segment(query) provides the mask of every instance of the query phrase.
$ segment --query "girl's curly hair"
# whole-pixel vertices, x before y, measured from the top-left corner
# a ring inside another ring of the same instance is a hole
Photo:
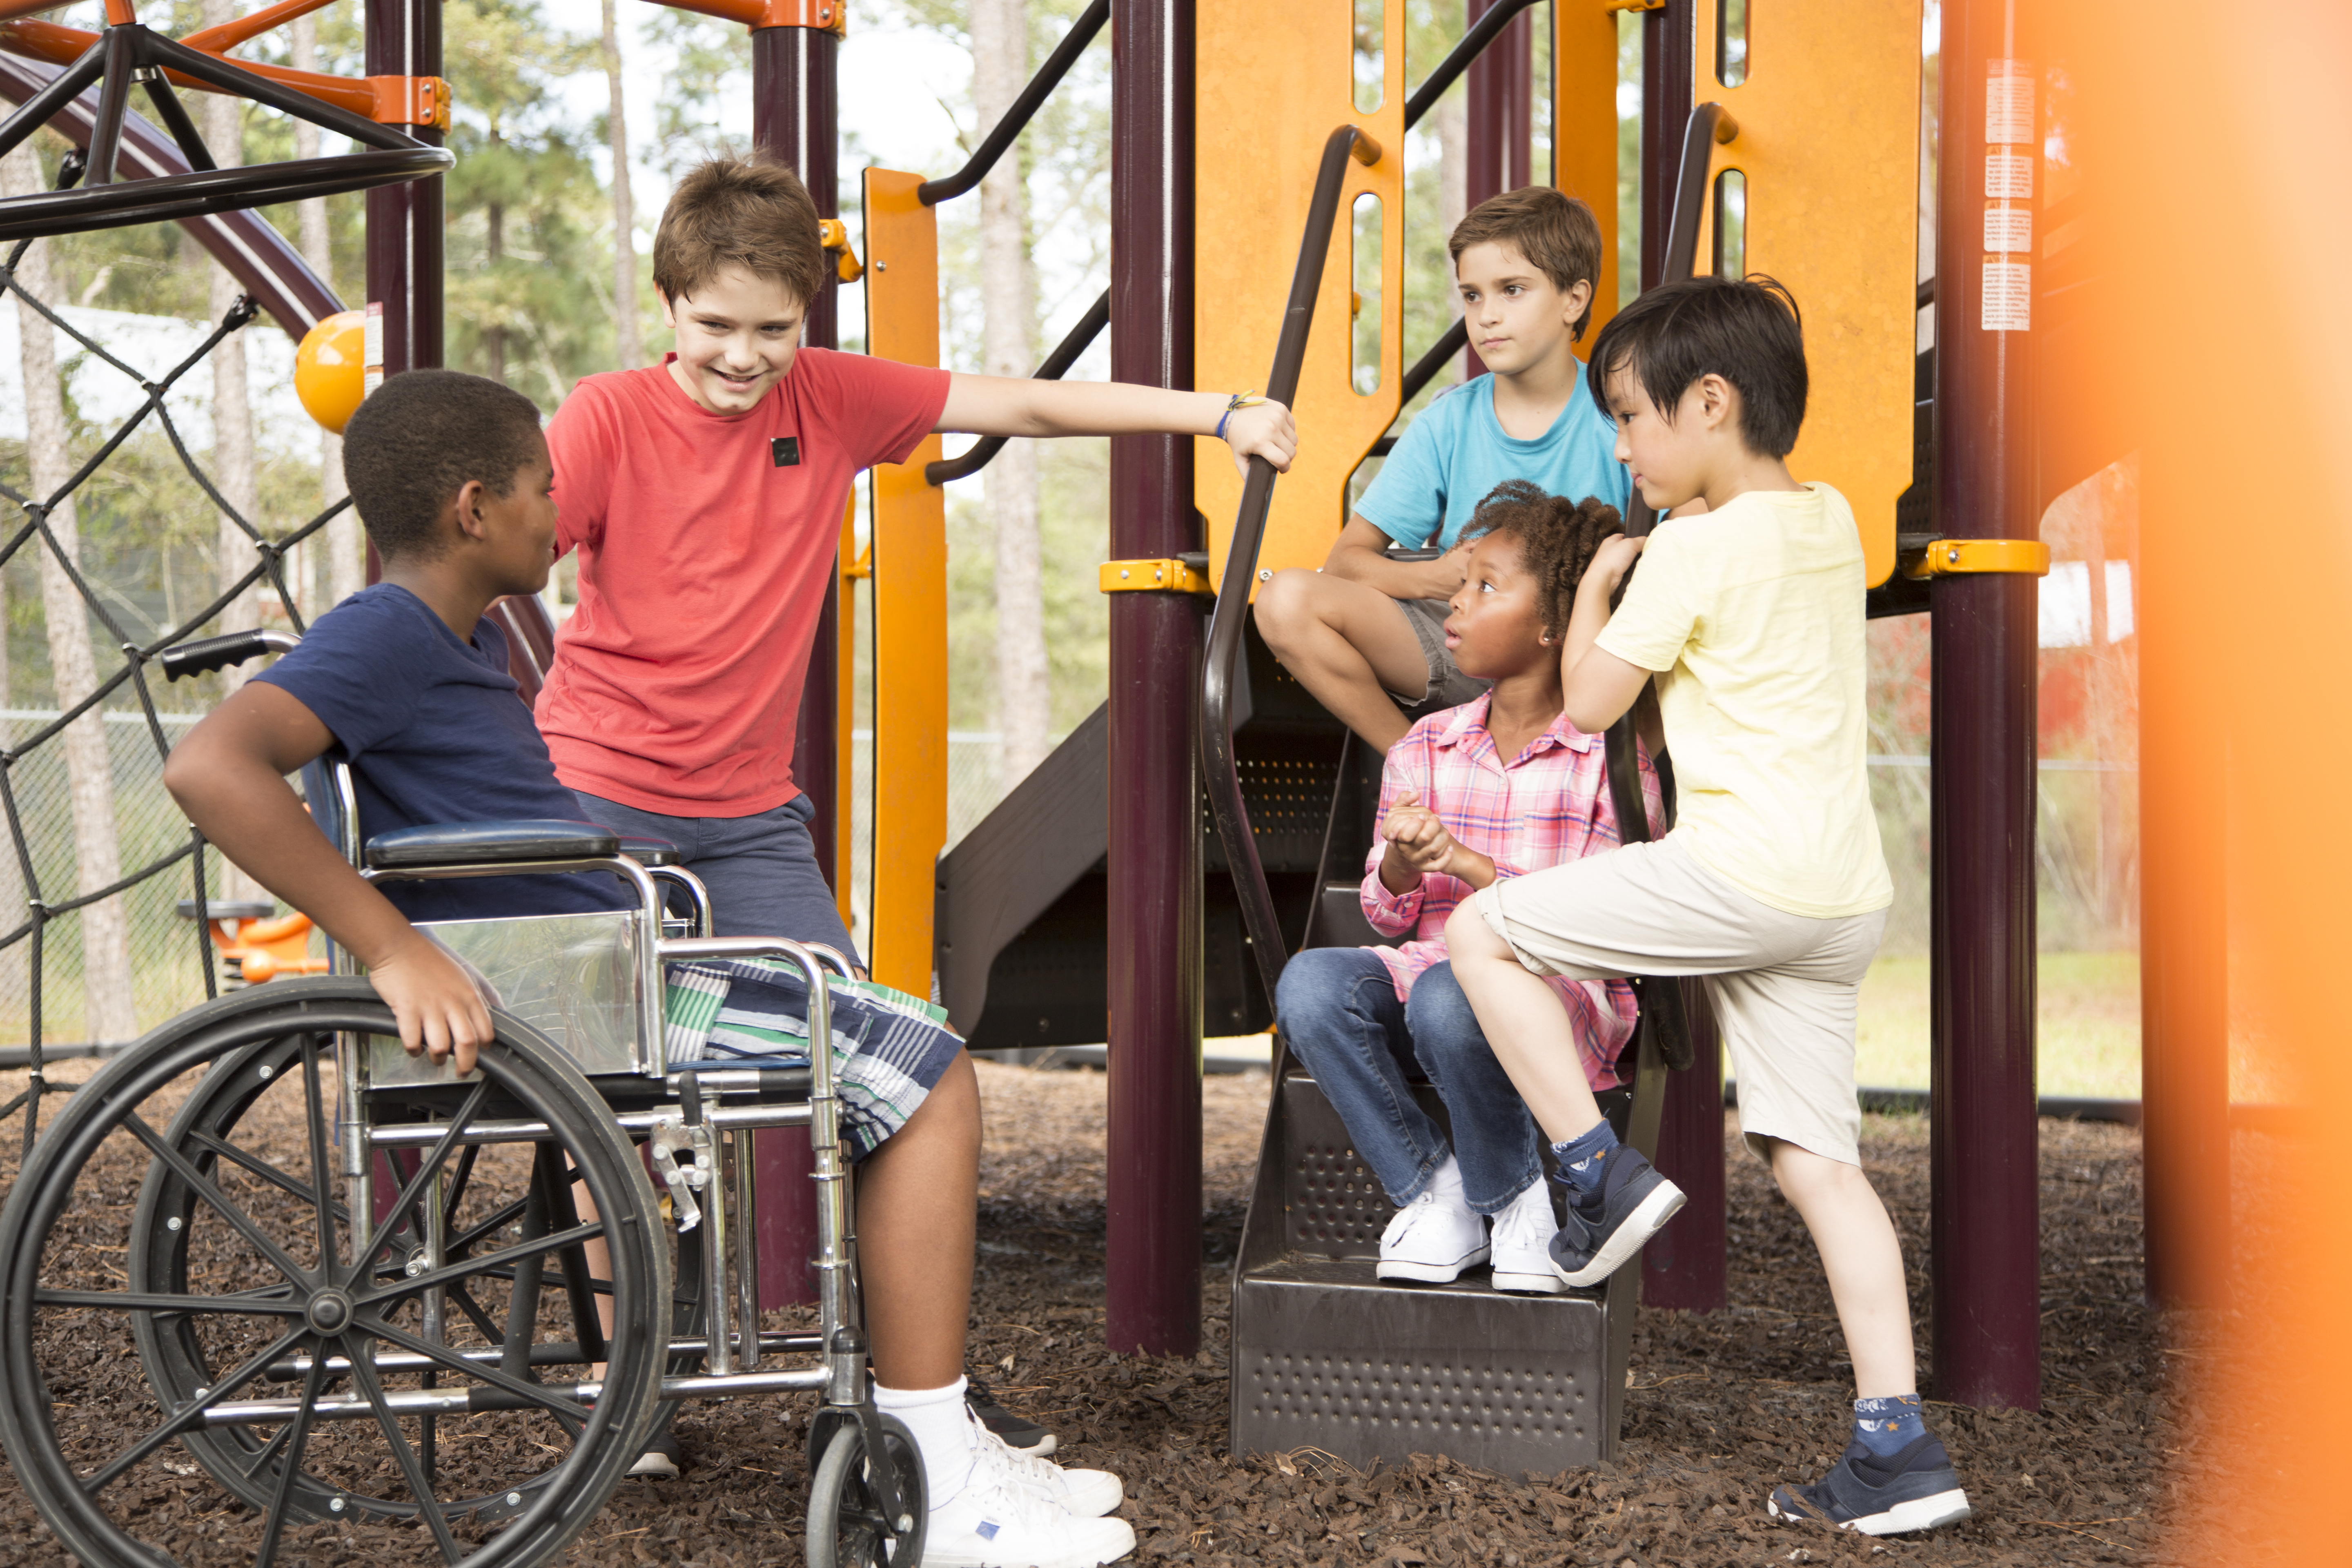
[[[1546,630],[1556,637],[1565,633],[1582,576],[1602,541],[1624,531],[1618,509],[1591,497],[1578,502],[1549,494],[1528,480],[1513,479],[1502,482],[1480,501],[1461,536],[1465,542],[1491,533],[1517,538],[1525,567],[1538,582]]]

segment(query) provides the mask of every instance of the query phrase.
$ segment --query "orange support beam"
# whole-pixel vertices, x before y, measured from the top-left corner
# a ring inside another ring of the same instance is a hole
[[[1601,0],[1559,0],[1555,5],[1553,126],[1555,184],[1561,192],[1584,201],[1598,219],[1602,237],[1601,273],[1596,281],[1590,321],[1578,348],[1587,348],[1614,312],[1620,297],[1617,125],[1618,6],[1603,5]]]
[[[873,594],[875,606],[872,927],[867,953],[877,981],[919,995],[931,994],[935,864],[947,833],[947,563],[943,491],[924,479],[925,465],[942,457],[941,440],[929,437],[904,464],[874,468]],[[865,173],[868,350],[876,356],[924,366],[940,363],[937,215],[916,197],[924,175],[871,168]]]

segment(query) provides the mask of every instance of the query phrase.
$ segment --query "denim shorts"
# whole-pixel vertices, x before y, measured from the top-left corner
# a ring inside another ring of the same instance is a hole
[[[1426,687],[1420,693],[1392,693],[1398,701],[1417,711],[1430,711],[1470,702],[1489,689],[1490,682],[1460,672],[1444,643],[1444,624],[1451,609],[1446,600],[1397,600],[1399,608],[1413,630],[1428,670]]]

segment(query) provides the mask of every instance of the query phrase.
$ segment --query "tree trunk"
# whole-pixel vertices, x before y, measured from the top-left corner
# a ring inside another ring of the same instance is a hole
[[[348,509],[332,520],[312,543],[302,547],[313,573],[297,577],[310,597],[301,607],[311,619],[364,585],[364,544],[357,513]],[[323,281],[333,288],[331,243],[326,200],[316,198],[298,204],[299,247],[306,264]],[[320,508],[331,505],[345,494],[339,435],[320,428]],[[296,69],[318,70],[316,16],[303,16],[290,24],[289,61]],[[296,157],[305,159],[320,156],[320,132],[315,125],[298,120],[294,121]]]
[[[63,736],[80,891],[110,885],[121,874],[110,763],[101,715],[95,710],[69,726]],[[62,710],[83,701],[98,684],[86,605],[58,555],[79,563],[75,507],[68,498],[47,515],[57,551],[40,550],[40,578],[56,701]],[[20,300],[18,310],[31,490],[41,500],[54,494],[74,471],[51,325]],[[118,894],[80,910],[87,1039],[121,1043],[137,1037],[124,902]],[[28,141],[0,160],[0,193],[28,195],[45,187],[38,159]],[[50,296],[46,241],[32,246],[15,271],[21,287],[38,298]]]
[[[640,367],[644,355],[637,306],[636,267],[621,56],[619,47],[616,0],[603,0],[603,57],[609,89],[609,140],[612,165],[611,180],[614,223],[614,302],[617,363],[625,370]]]
[[[1050,743],[1051,705],[1042,596],[1035,446],[1016,440],[1007,445],[984,472],[985,495],[996,543],[995,579],[1002,787],[1009,789],[1045,758]],[[992,168],[982,184],[981,273],[985,372],[991,375],[1026,377],[1034,370],[1034,276],[1026,244],[1025,190],[1018,149]],[[1025,83],[1028,68],[1026,0],[974,0],[971,13],[977,132],[982,135],[1001,119]]]

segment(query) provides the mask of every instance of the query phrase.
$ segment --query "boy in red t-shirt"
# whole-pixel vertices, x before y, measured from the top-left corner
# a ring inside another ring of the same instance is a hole
[[[933,431],[1027,437],[1158,433],[1223,436],[1241,461],[1258,454],[1286,469],[1297,440],[1289,412],[1278,404],[1138,386],[972,376],[799,345],[803,315],[827,267],[815,210],[797,176],[778,164],[719,158],[688,173],[668,202],[656,238],[653,276],[678,346],[662,365],[585,378],[548,426],[560,507],[559,549],[579,551],[579,607],[558,633],[556,660],[535,710],[562,781],[577,794],[583,814],[618,831],[673,840],[711,892],[719,934],[779,935],[855,952],[815,860],[807,824],[814,811],[791,775],[794,725],[849,485],[859,469],[904,459]]]

